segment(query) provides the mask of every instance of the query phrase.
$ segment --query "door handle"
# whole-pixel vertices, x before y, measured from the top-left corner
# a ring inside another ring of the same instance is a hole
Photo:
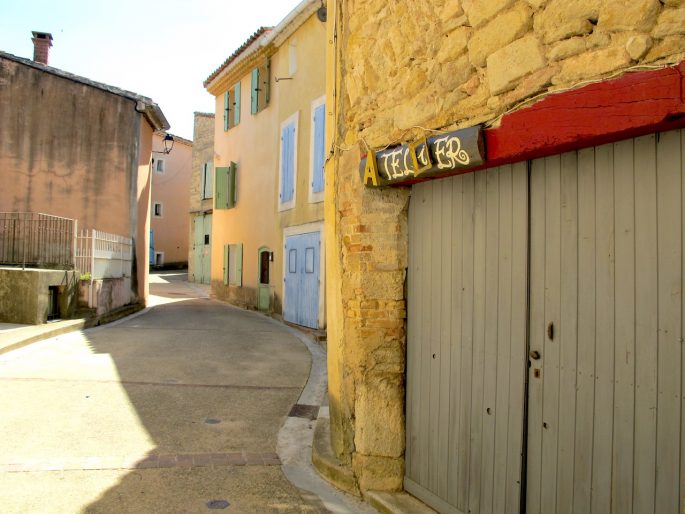
[[[529,354],[530,358],[534,360],[539,360],[540,358],[540,353],[536,350],[531,350]]]

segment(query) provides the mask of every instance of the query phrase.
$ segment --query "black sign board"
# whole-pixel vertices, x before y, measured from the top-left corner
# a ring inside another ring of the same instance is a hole
[[[481,126],[477,126],[433,136],[416,142],[376,152],[371,152],[361,161],[359,170],[364,184],[369,187],[381,187],[404,184],[417,178],[432,178],[441,176],[455,170],[472,168],[484,164],[485,158]]]

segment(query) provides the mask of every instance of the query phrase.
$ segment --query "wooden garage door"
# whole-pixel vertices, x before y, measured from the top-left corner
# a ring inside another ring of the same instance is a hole
[[[683,301],[684,233],[683,131],[674,131],[533,161],[531,176],[531,251],[530,350],[541,355],[532,361],[529,376],[527,479],[527,512],[534,513],[658,514],[682,512],[685,457],[683,394],[683,327],[685,305]]]
[[[409,215],[408,328],[407,440],[405,488],[442,512],[518,512],[520,508],[520,488],[522,469],[524,383],[527,363],[526,336],[528,193],[527,165],[523,163],[421,184],[413,187]]]
[[[519,164],[413,186],[409,223],[406,489],[442,512],[649,514],[685,512],[685,396],[684,365],[685,281],[685,131],[671,131],[533,161]]]

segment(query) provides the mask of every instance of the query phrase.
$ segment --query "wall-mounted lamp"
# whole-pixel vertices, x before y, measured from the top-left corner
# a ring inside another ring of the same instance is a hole
[[[324,5],[322,0],[321,1],[321,6],[317,11],[316,13],[318,20],[324,23],[327,21],[327,9]]]
[[[275,82],[278,83],[280,81],[287,80],[291,80],[294,78],[292,77],[275,77]]]
[[[152,153],[154,153],[169,154],[173,148],[174,142],[173,136],[167,133],[163,139],[164,149],[165,150],[159,151],[154,151],[153,149]]]

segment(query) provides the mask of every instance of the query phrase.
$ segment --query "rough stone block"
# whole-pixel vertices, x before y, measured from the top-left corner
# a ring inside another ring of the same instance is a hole
[[[553,62],[561,60],[580,54],[586,50],[586,43],[584,38],[579,37],[576,37],[562,41],[561,41],[552,46],[548,53],[548,59]]]
[[[463,56],[462,58],[452,62],[446,63],[441,67],[437,77],[437,82],[441,89],[446,92],[454,90],[459,86],[467,82],[473,75],[474,71],[467,57]]]
[[[631,0],[629,3],[624,0],[606,0],[600,10],[598,22],[598,27],[607,31],[632,31],[647,32],[651,30],[655,23],[661,7],[659,0]]]
[[[561,71],[558,76],[554,78],[554,84],[567,84],[593,77],[599,77],[604,74],[626,67],[631,63],[631,58],[623,46],[618,46],[595,51],[574,57],[563,62]]]
[[[460,27],[441,38],[441,45],[436,57],[439,63],[443,63],[452,61],[466,52],[469,39],[472,29],[468,27]]]
[[[403,454],[405,446],[404,419],[404,381],[401,373],[367,373],[364,381],[357,386],[356,393],[355,426],[356,424],[355,445],[357,452],[367,455],[398,458]],[[394,427],[389,432],[386,427]]]
[[[352,460],[353,469],[358,479],[358,483],[361,490],[365,492],[370,490],[379,491],[399,491],[403,489],[404,466],[404,460],[399,458],[389,458],[374,456],[363,455],[355,453]]]
[[[626,50],[630,56],[634,60],[639,60],[648,52],[652,45],[652,40],[649,36],[645,35],[638,35],[630,38],[626,44]]]
[[[685,36],[676,35],[678,36],[669,36],[660,41],[655,43],[654,45],[644,57],[644,62],[651,62],[671,56],[682,55],[685,50]]]
[[[685,34],[685,7],[677,9],[665,9],[658,18],[657,22],[652,34],[656,38],[663,38],[667,36],[674,35]]]
[[[518,4],[515,8],[497,16],[480,29],[476,31],[468,43],[469,57],[473,65],[480,67],[485,65],[487,57],[494,52],[526,34],[532,26],[532,11],[524,4]]]
[[[513,5],[516,0],[463,0],[463,8],[467,16],[470,23],[473,27],[479,27],[491,19],[497,14]]]
[[[597,20],[599,15],[600,0],[551,0],[544,9],[535,16],[534,25],[536,33],[540,35],[547,44],[574,36],[587,34],[591,32],[594,26],[592,22]]]
[[[512,43],[489,56],[487,60],[487,75],[491,94],[496,95],[515,87],[517,81],[527,75],[545,66],[546,62],[541,45],[535,36],[527,36]]]

